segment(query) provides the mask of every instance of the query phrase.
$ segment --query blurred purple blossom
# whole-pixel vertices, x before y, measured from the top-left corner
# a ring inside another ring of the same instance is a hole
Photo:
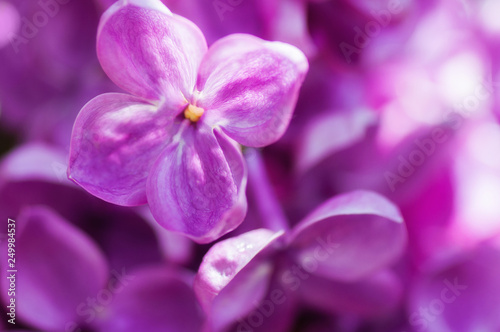
[[[1,22],[7,26],[0,28],[0,34],[5,34],[6,43],[0,42],[0,60],[2,64],[0,79],[1,129],[14,132],[24,140],[41,140],[67,148],[73,122],[78,110],[75,106],[84,104],[86,100],[97,93],[114,89],[100,69],[95,54],[95,29],[100,13],[94,1],[67,0],[42,0],[38,1],[24,0],[1,0],[1,14],[6,16]]]
[[[46,206],[93,236],[105,252],[112,268],[123,267],[132,268],[138,265],[153,263],[161,261],[161,254],[169,261],[175,261],[183,264],[189,262],[191,248],[188,240],[183,237],[172,234],[167,234],[167,230],[150,227],[147,222],[147,214],[106,203],[87,194],[65,177],[66,161],[65,154],[59,150],[43,144],[29,144],[18,148],[4,158],[0,166],[0,213],[14,219],[25,209],[31,206]],[[138,249],[130,244],[141,244]],[[175,247],[168,245],[172,243],[177,243]],[[168,240],[169,244],[164,243]]]
[[[16,221],[17,269],[21,272],[16,274],[16,284],[17,316],[22,322],[37,329],[55,331],[76,331],[89,328],[95,331],[136,331],[139,325],[149,331],[162,331],[166,328],[181,331],[198,331],[202,318],[190,285],[192,278],[189,274],[159,266],[155,268],[131,271],[123,267],[117,270],[110,270],[104,256],[97,246],[90,238],[46,207],[35,206],[22,210]],[[2,285],[7,287],[9,272],[2,270]],[[145,326],[143,315],[149,317]],[[79,262],[76,264],[68,264],[68,262]],[[4,259],[2,266],[7,266]],[[5,303],[9,301],[5,295]],[[167,294],[176,296],[163,296]]]
[[[259,331],[286,331],[291,325],[297,297],[311,306],[333,312],[343,312],[369,316],[391,308],[397,304],[400,294],[400,287],[397,277],[384,269],[399,258],[405,247],[406,233],[402,219],[396,207],[382,197],[373,193],[358,191],[333,198],[319,207],[290,231],[275,232],[265,229],[259,229],[219,242],[212,247],[204,258],[195,282],[195,291],[207,315],[210,331],[249,330],[241,324],[249,325]],[[377,293],[385,296],[378,299]]]

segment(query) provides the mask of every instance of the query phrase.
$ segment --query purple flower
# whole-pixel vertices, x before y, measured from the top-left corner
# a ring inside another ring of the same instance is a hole
[[[75,308],[87,297],[96,294],[105,284],[107,277],[107,264],[100,250],[90,238],[65,221],[51,210],[45,207],[39,206],[26,209],[15,219],[16,238],[16,268],[20,272],[16,274],[16,296],[18,318],[26,323],[44,330],[63,330],[66,322],[75,319],[77,315]],[[7,286],[7,272],[2,272],[2,286]],[[7,257],[2,259],[3,266],[7,265]],[[8,297],[4,296],[4,301],[9,301]],[[68,262],[79,262],[76,264],[68,264]],[[6,250],[6,242],[2,248]]]
[[[72,124],[78,108],[74,105],[82,105],[91,97],[102,91],[111,91],[109,87],[102,87],[108,81],[100,70],[93,48],[95,44],[95,30],[100,16],[94,1],[61,1],[1,0],[0,5],[0,61],[2,68],[0,79],[0,102],[2,106],[2,127],[13,132],[25,141],[43,138],[47,140],[68,143]]]
[[[45,145],[31,143],[19,147],[4,157],[0,165],[0,216],[16,219],[23,209],[33,206],[46,206],[74,225],[87,232],[101,246],[107,257],[111,268],[134,268],[138,266],[154,264],[162,261],[162,253],[165,260],[170,263],[187,264],[191,261],[193,243],[183,236],[166,230],[153,221],[147,208],[137,210],[110,204],[88,194],[65,177],[66,155],[60,151]]]
[[[96,331],[137,331],[142,329],[149,331],[200,331],[202,316],[191,286],[193,277],[191,273],[159,265],[130,271],[123,267],[111,270],[99,247],[90,237],[49,208],[42,206],[34,206],[24,209],[16,219],[16,283],[16,319],[39,330],[50,331],[78,331],[82,329]],[[3,267],[1,285],[7,290],[9,281],[7,269]],[[6,291],[1,295],[5,305],[11,301]],[[8,256],[3,254],[1,266],[6,267]],[[7,252],[6,240],[1,248]]]
[[[401,286],[397,277],[386,268],[400,256],[406,244],[406,230],[398,209],[391,203],[379,195],[364,191],[358,191],[336,197],[323,204],[289,232],[258,229],[215,244],[204,257],[194,284],[195,291],[207,315],[209,330],[222,331],[232,330],[247,331],[245,324],[260,331],[286,331],[290,324],[299,299],[307,305],[329,312],[340,312],[368,316],[390,309],[397,303],[401,294]]]
[[[292,46],[277,42],[267,42],[249,35],[231,35],[219,40],[208,49],[203,35],[193,23],[172,13],[159,1],[120,1],[104,13],[98,30],[97,53],[103,69],[114,82],[130,94],[104,94],[93,99],[81,110],[73,129],[68,176],[92,194],[115,204],[133,206],[148,203],[155,218],[166,229],[182,233],[200,243],[210,242],[238,226],[246,214],[246,200],[244,194],[246,182],[246,170],[238,143],[257,148],[273,143],[284,133],[290,120],[300,87],[308,68],[308,63],[302,52]]]

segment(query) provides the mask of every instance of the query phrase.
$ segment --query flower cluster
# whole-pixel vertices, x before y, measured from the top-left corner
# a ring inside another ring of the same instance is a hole
[[[495,0],[329,0],[0,0],[0,215],[3,227],[0,231],[0,331],[103,332],[289,332],[422,332],[500,332],[500,162],[499,21],[500,4]]]

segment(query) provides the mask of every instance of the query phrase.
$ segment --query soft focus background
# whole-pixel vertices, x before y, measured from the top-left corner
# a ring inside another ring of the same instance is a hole
[[[346,309],[334,312],[304,305],[293,314],[291,331],[321,331],[376,332],[445,331],[500,332],[500,0],[163,0],[172,11],[197,23],[210,44],[224,35],[240,32],[294,44],[308,56],[310,67],[290,126],[283,139],[261,151],[271,185],[292,226],[329,197],[357,189],[370,189],[383,195],[400,207],[410,236],[407,249],[400,261],[390,267],[400,282],[399,299],[377,314],[364,315]],[[51,315],[42,317],[18,314],[15,326],[7,323],[7,284],[2,280],[0,329],[58,331],[50,322],[64,322],[66,331],[157,331],[154,326],[162,326],[163,331],[199,331],[203,318],[190,286],[208,245],[199,245],[159,228],[146,209],[123,208],[99,201],[65,178],[71,130],[76,116],[85,103],[100,93],[118,91],[102,71],[96,57],[95,40],[100,14],[114,2],[103,0],[0,0],[0,215],[3,223],[12,218],[36,224],[17,241],[28,249],[18,248],[19,269],[35,288],[19,291],[18,299],[31,307],[49,306]],[[79,302],[85,292],[96,295],[97,303]],[[373,294],[373,303],[384,302],[385,293]],[[235,231],[236,235],[252,227],[249,220]],[[248,219],[254,219],[250,194]],[[97,329],[94,322],[97,316],[103,321]],[[5,243],[7,225],[0,232]],[[6,270],[4,257],[0,269]],[[44,217],[55,223],[43,223]]]

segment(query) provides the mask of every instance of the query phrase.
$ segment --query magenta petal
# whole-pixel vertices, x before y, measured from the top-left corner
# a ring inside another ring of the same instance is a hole
[[[16,220],[16,270],[16,307],[18,316],[22,321],[45,331],[65,331],[67,322],[80,322],[81,317],[77,315],[77,307],[86,301],[87,297],[95,297],[104,286],[108,275],[107,265],[102,254],[94,242],[87,236],[50,210],[44,207],[35,207],[24,210]],[[2,275],[2,289],[8,289],[6,274],[6,267]],[[7,300],[7,292],[2,292],[2,296]],[[4,263],[8,263],[6,253]],[[3,252],[7,253],[6,244]]]
[[[349,110],[348,112],[344,111],[326,112],[314,117],[305,127],[300,137],[297,152],[297,156],[298,170],[305,171],[313,167],[323,160],[339,151],[344,149],[359,141],[365,136],[368,126],[372,124],[374,119],[373,114],[365,110]],[[335,135],[331,135],[334,131]]]
[[[346,281],[356,280],[365,276],[392,263],[399,258],[406,245],[406,230],[401,216],[396,206],[383,197],[375,193],[366,191],[356,191],[334,197],[318,208],[296,226],[291,235],[291,249],[295,253],[297,261],[311,272],[331,278]]]
[[[351,314],[366,316],[372,316],[383,315],[396,308],[401,299],[402,293],[402,286],[400,280],[392,271],[385,270],[373,274],[363,279],[353,282],[341,282],[318,276],[312,275],[304,281],[299,289],[303,299],[309,306],[332,313]]]
[[[14,181],[39,180],[57,183],[61,182],[67,184],[73,185],[67,178],[66,174],[67,164],[67,158],[63,152],[51,146],[36,142],[38,143],[28,143],[19,147],[8,155],[4,157],[0,166],[0,183],[7,181],[11,182]]]
[[[219,40],[212,45],[201,63],[197,87],[200,92],[198,105],[206,110],[206,121],[210,123],[220,125],[229,136],[243,145],[257,147],[268,145],[279,139],[285,131],[290,121],[302,82],[308,69],[308,63],[303,53],[293,46],[278,42],[267,42],[253,36],[241,34],[234,34]]]
[[[411,293],[408,315],[409,322],[418,331],[440,332],[445,331],[461,332],[478,331],[500,331],[500,318],[499,314],[500,302],[500,244],[497,237],[496,243],[489,241],[481,244],[473,250],[461,253],[459,257],[453,257],[452,261],[446,262],[440,261],[434,262],[440,269],[435,269],[428,275],[421,276]]]
[[[210,307],[213,300],[219,293],[235,276],[242,268],[246,265],[262,250],[274,241],[277,237],[281,236],[283,232],[275,233],[266,229],[257,229],[232,238],[227,239],[217,243],[210,249],[204,257],[195,280],[194,287],[196,293],[201,303],[206,310]]]
[[[196,127],[189,124],[180,135],[179,140],[169,145],[154,165],[147,182],[147,196],[151,211],[156,220],[164,227],[169,230],[182,233],[200,243],[211,242],[237,227],[243,220],[246,213],[246,200],[245,196],[246,178],[246,168],[239,149],[223,134],[213,130],[200,122]]]
[[[179,16],[173,14],[158,0],[136,1],[126,1],[122,0],[111,7],[103,15],[99,28],[97,46],[97,51],[100,62],[105,72],[118,86],[135,95],[152,100],[167,100],[170,104],[180,106],[192,95],[199,64],[207,49],[205,38],[199,29],[191,22]]]
[[[220,242],[214,245],[205,256],[195,279],[194,288],[198,298],[208,316],[209,324],[214,331],[222,330],[236,320],[245,316],[252,310],[255,302],[259,302],[266,296],[273,271],[273,261],[270,259],[284,232],[275,233],[266,229],[257,229]]]
[[[167,128],[171,126],[167,110],[159,109],[139,98],[124,94],[101,94],[89,102],[81,111],[77,118],[73,129],[70,152],[70,159],[68,173],[69,177],[92,194],[102,199],[116,204],[128,206],[146,204],[146,180],[150,169],[154,162],[168,142],[170,135]]]
[[[241,320],[255,309],[256,304],[261,302],[266,296],[269,290],[273,272],[273,262],[269,260],[257,259],[250,262],[236,274],[232,280],[223,288],[213,300],[208,316],[208,323],[212,331],[226,331],[228,327]]]
[[[202,324],[202,312],[198,305],[195,295],[192,289],[192,276],[184,273],[167,269],[163,267],[155,267],[128,273],[125,279],[118,282],[118,287],[113,300],[104,316],[103,321],[98,323],[99,331],[106,332],[134,332],[141,331],[156,332],[173,331],[200,332]]]

